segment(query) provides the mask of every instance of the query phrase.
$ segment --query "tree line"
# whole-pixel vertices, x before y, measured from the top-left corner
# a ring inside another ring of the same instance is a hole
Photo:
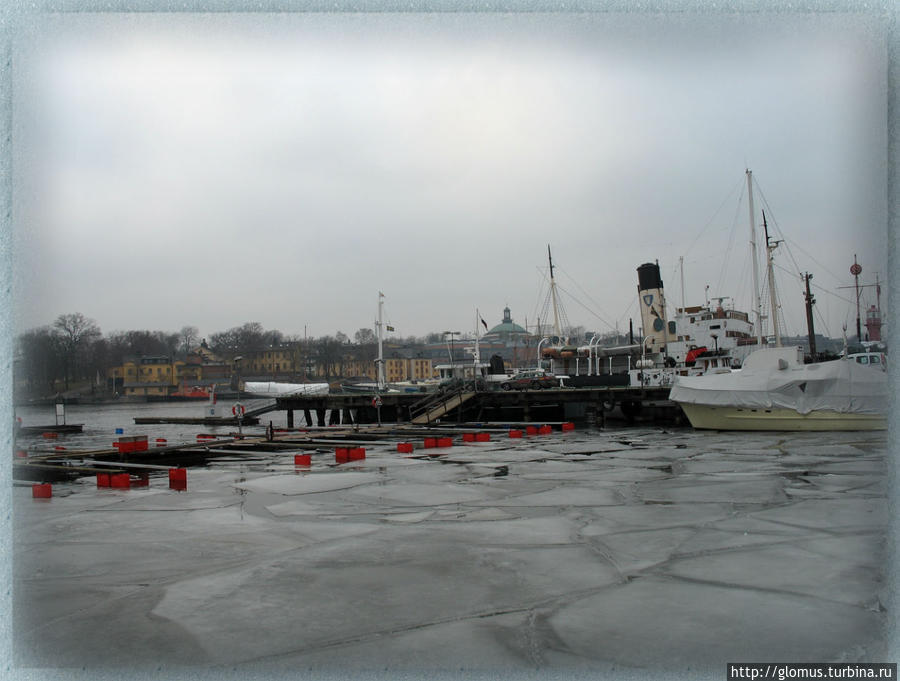
[[[87,383],[105,382],[107,370],[120,365],[130,356],[164,356],[183,360],[203,342],[211,352],[226,361],[232,361],[235,357],[286,345],[299,346],[306,355],[317,357],[327,374],[336,373],[336,369],[352,346],[355,358],[371,361],[376,357],[376,334],[371,328],[359,328],[352,339],[342,332],[315,338],[284,334],[279,330],[265,329],[259,322],[250,322],[210,335],[208,339],[201,339],[197,326],[184,326],[177,332],[141,330],[115,331],[104,335],[95,321],[77,312],[60,315],[49,325],[28,330],[15,337],[14,380],[17,388],[32,396],[51,394]],[[441,341],[441,333],[432,333],[423,337],[391,338],[393,344],[414,345]]]

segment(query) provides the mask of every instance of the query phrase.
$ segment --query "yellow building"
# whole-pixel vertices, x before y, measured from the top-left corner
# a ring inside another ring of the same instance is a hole
[[[387,358],[385,361],[385,378],[387,382],[395,382],[411,380],[419,380],[431,378],[433,374],[431,359],[413,358]]]
[[[179,369],[184,366],[186,362],[179,360],[173,361],[168,357],[142,357],[127,359],[121,367],[122,385],[125,396],[161,397],[167,395],[178,387],[182,377]]]
[[[241,362],[244,374],[251,375],[274,375],[294,372],[296,350],[290,346],[281,348],[270,348],[265,350],[245,353]]]

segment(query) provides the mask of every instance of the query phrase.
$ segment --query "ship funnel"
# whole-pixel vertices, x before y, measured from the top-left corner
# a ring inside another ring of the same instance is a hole
[[[674,322],[667,322],[663,284],[658,263],[645,263],[637,268],[639,301],[643,330],[645,351],[649,353],[664,352],[666,343],[674,335]]]

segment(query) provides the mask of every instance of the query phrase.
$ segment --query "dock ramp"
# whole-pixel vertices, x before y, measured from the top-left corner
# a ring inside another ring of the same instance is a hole
[[[426,425],[438,419],[464,403],[476,395],[475,391],[469,391],[465,392],[461,391],[448,394],[440,394],[433,396],[415,408],[419,413],[411,418],[411,423],[417,425]]]
[[[254,417],[273,411],[280,409],[277,400],[272,402],[252,409],[245,410],[244,417]]]

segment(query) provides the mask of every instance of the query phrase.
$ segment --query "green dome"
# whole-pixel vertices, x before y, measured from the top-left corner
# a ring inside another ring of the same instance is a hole
[[[486,335],[496,335],[501,336],[515,334],[527,334],[527,330],[512,321],[510,310],[507,306],[503,312],[503,321],[489,330]]]

